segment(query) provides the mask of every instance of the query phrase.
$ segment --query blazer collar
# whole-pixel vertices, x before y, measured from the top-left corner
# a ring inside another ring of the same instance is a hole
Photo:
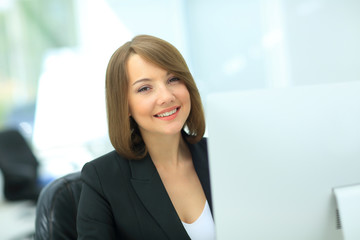
[[[189,149],[192,155],[193,162],[195,170],[196,171],[200,181],[211,211],[212,213],[212,203],[211,192],[210,181],[209,168],[208,159],[207,144],[207,140],[208,139],[204,138],[199,143],[195,144],[188,144]]]
[[[180,220],[163,184],[154,164],[153,163],[150,156],[148,155],[143,159],[129,161],[132,177],[131,182],[137,194],[146,208],[166,233],[170,239],[190,239]],[[195,168],[210,206],[212,206],[211,201],[209,177],[207,159],[203,152],[195,143],[195,145],[189,144],[189,148],[191,153]]]

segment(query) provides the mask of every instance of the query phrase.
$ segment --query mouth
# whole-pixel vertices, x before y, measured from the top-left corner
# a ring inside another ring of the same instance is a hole
[[[177,113],[180,108],[181,107],[175,107],[177,108],[173,108],[172,110],[166,110],[166,112],[162,112],[155,115],[153,116],[160,118],[168,117],[174,115],[176,113]]]

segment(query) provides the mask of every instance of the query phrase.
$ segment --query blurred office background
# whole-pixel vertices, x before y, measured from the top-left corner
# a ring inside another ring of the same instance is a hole
[[[71,172],[79,171],[84,163],[113,149],[107,137],[104,85],[106,66],[111,55],[122,44],[138,34],[148,34],[157,36],[170,42],[180,50],[186,59],[201,92],[205,107],[207,94],[217,91],[241,90],[339,82],[360,80],[360,2],[356,0],[224,0],[5,0],[0,0],[0,130],[17,129],[26,140],[38,161],[39,183],[43,185],[58,177]],[[9,225],[11,219],[25,215],[24,211],[11,205],[0,209],[0,226]],[[11,227],[6,231],[1,227],[0,239],[21,239],[20,232],[12,232]],[[26,209],[28,220],[23,225],[27,232],[32,231],[33,210]],[[12,208],[18,209],[15,217]]]

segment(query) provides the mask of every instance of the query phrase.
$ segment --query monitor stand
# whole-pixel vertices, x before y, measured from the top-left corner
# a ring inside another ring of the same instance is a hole
[[[337,207],[339,215],[340,225],[343,234],[344,240],[360,240],[360,229],[359,225],[360,221],[360,184],[356,184],[358,185],[354,185],[339,187],[333,189],[337,203]]]

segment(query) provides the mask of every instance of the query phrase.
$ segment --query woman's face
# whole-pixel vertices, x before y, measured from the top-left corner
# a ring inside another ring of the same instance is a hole
[[[160,134],[178,134],[182,129],[189,115],[191,107],[191,102],[189,93],[183,81],[165,70],[147,61],[137,54],[133,54],[128,60],[127,66],[129,82],[128,96],[129,108],[131,115],[137,123],[143,136],[145,134],[153,136]]]

